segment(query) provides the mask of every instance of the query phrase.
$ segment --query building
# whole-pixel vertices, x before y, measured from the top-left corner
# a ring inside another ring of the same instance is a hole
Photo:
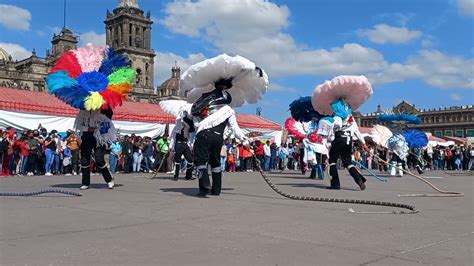
[[[55,63],[57,59],[63,52],[77,48],[78,37],[73,34],[71,30],[63,28],[59,35],[54,34],[51,42],[52,44],[52,54],[49,49],[46,52],[46,57],[42,58],[38,56],[35,50],[32,51],[32,55],[28,58],[18,61],[14,61],[11,56],[4,49],[0,48],[0,87],[16,88],[17,89],[37,91],[46,91],[45,79],[49,71]]]
[[[171,77],[165,81],[158,87],[157,92],[157,96],[160,100],[181,99],[183,98],[181,97],[180,97],[178,93],[180,85],[180,68],[178,67],[176,62],[175,61],[175,65],[171,70]]]
[[[133,100],[143,102],[150,102],[155,101],[156,95],[154,95],[154,60],[155,54],[151,46],[151,27],[152,23],[150,10],[144,16],[144,11],[139,8],[137,0],[120,0],[119,5],[111,12],[107,10],[105,23],[106,31],[106,44],[115,49],[120,54],[127,56],[131,61],[133,66],[137,71],[136,83],[133,88],[133,92],[130,98]]]
[[[403,113],[414,114],[420,117],[422,121],[422,123],[418,125],[411,125],[410,128],[416,128],[428,132],[437,137],[474,137],[474,105],[437,108],[429,109],[418,109],[413,105],[404,101],[403,101],[392,109],[392,113]],[[363,115],[359,113],[354,115],[355,118],[359,125],[363,127],[370,127],[379,123],[377,120],[377,116],[384,113],[379,105],[375,112]]]
[[[175,66],[171,69],[172,74],[171,78],[167,80],[156,90],[158,94],[155,93],[154,74],[154,61],[155,53],[151,47],[151,27],[153,23],[149,10],[146,14],[139,8],[137,0],[119,0],[118,6],[111,12],[107,10],[105,19],[106,37],[106,44],[116,49],[120,54],[124,54],[131,60],[133,67],[137,69],[137,81],[128,100],[135,101],[156,103],[163,99],[181,99],[178,95],[180,71],[179,67]],[[0,47],[0,87],[37,91],[47,91],[45,79],[49,71],[62,53],[71,49],[76,49],[79,38],[69,29],[64,27],[58,35],[54,34],[51,41],[52,47],[46,51],[45,57],[39,57],[34,49],[30,58],[14,61],[8,52]]]

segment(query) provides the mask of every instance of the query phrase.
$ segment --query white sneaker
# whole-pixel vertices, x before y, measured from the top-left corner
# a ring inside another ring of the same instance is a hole
[[[174,171],[167,171],[169,172],[165,172],[168,174],[174,174]]]
[[[114,183],[112,182],[108,182],[110,183],[106,183],[108,184],[108,188],[111,189],[113,189],[114,185]]]
[[[89,189],[89,186],[83,185],[80,187],[80,190],[85,190]]]
[[[74,171],[73,171],[72,175],[74,175],[74,176],[78,174]]]
[[[45,176],[52,176],[53,174],[49,172],[45,173]]]
[[[69,173],[65,174],[65,176],[72,176],[70,175],[72,174]]]
[[[27,175],[28,176],[32,176],[35,175],[31,172],[28,172]]]
[[[153,173],[153,171],[151,170],[147,171],[150,173]]]

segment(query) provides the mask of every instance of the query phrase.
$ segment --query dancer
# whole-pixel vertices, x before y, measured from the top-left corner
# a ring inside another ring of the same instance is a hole
[[[418,148],[428,145],[428,139],[426,134],[418,130],[402,130],[411,124],[417,124],[421,123],[421,119],[418,116],[410,114],[390,114],[386,113],[378,116],[377,119],[382,122],[387,123],[393,135],[387,140],[387,148],[392,152],[391,165],[391,171],[389,175],[403,177],[403,168],[406,160],[409,154],[410,145],[413,148]],[[415,167],[420,175],[423,173],[422,167],[418,160]]]
[[[351,159],[353,138],[357,137],[363,146],[364,150],[368,151],[368,148],[362,135],[358,129],[357,124],[352,115],[352,108],[356,109],[372,95],[372,86],[365,76],[339,76],[316,87],[312,100],[314,109],[320,113],[329,115],[333,114],[334,123],[332,133],[333,137],[329,154],[329,170],[331,178],[329,189],[340,190],[340,184],[337,167],[337,159],[340,157],[345,168],[347,168],[354,180],[361,190],[365,190],[366,186],[365,184],[366,180],[359,172],[353,164]]]
[[[220,151],[224,141],[223,135],[226,127],[233,131],[236,138],[243,142],[246,138],[236,122],[235,111],[231,108],[240,106],[247,102],[252,103],[256,102],[267,89],[268,85],[268,78],[263,70],[257,67],[251,61],[239,56],[231,57],[224,54],[195,64],[184,72],[181,79],[180,95],[187,95],[187,101],[193,104],[190,112],[194,116],[196,131],[196,136],[193,148],[194,163],[199,181],[198,197],[205,197],[209,194],[216,196],[220,195],[222,184],[222,170],[220,162]],[[212,178],[212,186],[210,183],[208,171],[208,164],[211,168]]]
[[[102,174],[110,190],[114,187],[113,179],[107,167],[104,157],[105,147],[116,140],[116,131],[111,120],[113,113],[112,109],[122,104],[122,100],[126,99],[128,95],[132,90],[132,85],[135,81],[136,70],[130,67],[131,63],[127,58],[121,55],[116,55],[114,50],[103,46],[95,47],[89,43],[86,47],[73,50],[63,53],[47,77],[47,83],[49,92],[73,107],[81,110],[75,121],[75,126],[81,133],[81,152],[82,190],[88,189],[90,185],[90,165],[91,155],[93,151],[96,165]]]
[[[303,141],[304,149],[303,162],[306,162],[311,169],[310,179],[315,179],[317,175],[320,180],[324,179],[324,163],[328,155],[327,140],[331,131],[333,122],[333,118],[329,117],[320,118],[323,116],[315,111],[311,102],[311,97],[307,96],[308,97],[302,97],[292,102],[289,108],[293,119],[303,123],[302,126],[294,127],[290,120],[287,120],[286,126],[290,133],[299,136]],[[305,132],[294,132],[301,128]]]
[[[185,179],[187,180],[191,180],[194,167],[192,153],[190,148],[192,144],[192,135],[195,131],[193,117],[189,114],[191,106],[184,101],[176,100],[167,100],[159,103],[162,109],[171,114],[176,116],[176,122],[171,134],[170,148],[174,153],[174,160],[175,166],[173,180],[178,181],[182,157],[183,155],[187,163]],[[175,108],[179,112],[174,112]]]

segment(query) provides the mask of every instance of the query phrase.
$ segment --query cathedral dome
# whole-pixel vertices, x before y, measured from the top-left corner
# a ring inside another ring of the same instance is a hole
[[[163,97],[178,96],[178,93],[180,85],[180,68],[176,66],[175,65],[172,69],[172,76],[161,84],[158,88],[157,93],[159,97]]]
[[[9,61],[11,58],[11,56],[7,51],[0,47],[0,61]]]

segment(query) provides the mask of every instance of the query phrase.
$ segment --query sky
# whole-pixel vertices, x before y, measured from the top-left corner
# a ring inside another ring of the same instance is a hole
[[[358,110],[365,114],[375,111],[378,105],[387,110],[404,100],[420,108],[433,108],[474,104],[474,0],[403,0],[391,1],[369,0],[208,0],[178,1],[138,0],[139,7],[145,11],[151,11],[153,21],[152,32],[152,47],[157,55],[155,59],[155,87],[171,76],[171,68],[176,60],[183,71],[192,64],[222,53],[244,56],[263,68],[268,73],[270,81],[269,90],[258,103],[242,107],[237,110],[244,113],[255,113],[257,107],[262,108],[262,116],[281,123],[289,116],[287,104],[300,96],[311,96],[317,85],[338,75],[366,75],[374,87],[374,95]],[[44,57],[46,49],[50,49],[52,35],[59,32],[63,25],[63,0],[0,0],[0,46],[9,52],[16,60],[28,57],[34,48],[39,56]],[[105,15],[107,9],[112,10],[118,5],[119,0],[67,0],[66,26],[80,37],[80,47],[89,42],[96,44],[105,44]]]

